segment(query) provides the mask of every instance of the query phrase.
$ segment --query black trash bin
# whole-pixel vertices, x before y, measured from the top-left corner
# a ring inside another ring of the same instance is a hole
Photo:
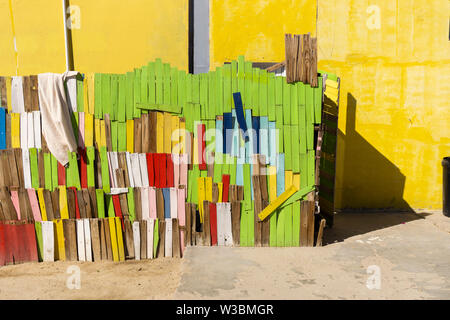
[[[446,216],[450,217],[450,189],[448,183],[449,185],[450,177],[450,157],[446,157],[442,159],[443,173],[443,214]]]

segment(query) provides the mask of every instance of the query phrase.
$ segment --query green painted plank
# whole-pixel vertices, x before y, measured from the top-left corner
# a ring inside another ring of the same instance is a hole
[[[232,92],[238,92],[239,88],[238,87],[238,80],[237,76],[238,72],[238,63],[236,60],[232,60],[234,61],[231,61],[231,80]]]
[[[299,146],[300,144],[300,152],[306,154],[306,136],[307,138],[306,129],[306,86],[302,83],[300,83],[298,87],[298,91],[299,113],[299,127],[300,135],[299,137],[300,141]]]
[[[105,207],[104,194],[104,190],[102,189],[96,189],[96,195],[98,214],[98,218],[105,218]]]
[[[94,100],[94,114],[95,118],[100,119],[103,117],[102,102],[102,74],[98,73],[97,72],[94,76],[94,90],[96,94],[95,93]]]
[[[192,176],[192,182],[191,186],[192,190],[191,199],[191,203],[195,203],[198,204],[198,182],[197,180],[200,176],[200,171],[198,165],[193,165]]]
[[[178,78],[177,76],[178,84],[177,86],[178,90],[178,105],[182,107],[184,107],[186,102],[186,72],[182,70],[181,69],[178,73]]]
[[[307,157],[307,182],[308,186],[313,186],[315,183],[315,151],[313,150],[308,150]]]
[[[291,131],[291,140],[292,138],[291,147],[292,155],[291,159],[292,163],[292,171],[295,173],[299,173],[300,171],[299,158],[300,154],[299,143],[299,129],[297,125],[294,125],[290,127]]]
[[[286,211],[285,216],[285,221],[284,219],[285,225],[284,233],[285,239],[285,245],[286,247],[290,247],[292,246],[293,228],[293,214],[292,209],[293,211],[293,205],[289,205],[283,208]]]
[[[159,242],[159,219],[156,219],[154,225],[154,235],[153,252],[153,258],[156,258],[158,244]]]
[[[53,191],[52,180],[52,171],[51,158],[51,154],[47,152],[45,152],[43,154],[44,160],[44,164],[45,184],[45,189]]]
[[[117,120],[121,122],[125,122],[126,120],[126,84],[127,84],[125,75],[119,75],[118,78],[118,95],[117,116]]]
[[[222,168],[223,164],[219,163],[215,163],[214,166],[214,171],[213,182],[216,183],[222,182]],[[219,157],[223,156],[222,153],[218,152],[217,154],[216,152],[216,157],[218,156]],[[215,159],[216,162],[216,158]]]
[[[321,123],[322,108],[323,90],[323,79],[322,77],[318,77],[318,88],[314,88],[314,106],[315,115],[314,117],[316,125]]]
[[[285,170],[292,170],[292,153],[291,134],[291,128],[289,125],[285,125],[283,129],[284,139],[284,143],[285,163]]]
[[[95,148],[91,146],[86,148],[87,160],[87,183],[88,187],[95,187]]]
[[[224,87],[223,80],[223,69],[221,68],[217,68],[216,71],[216,87],[215,85],[216,93],[215,99],[216,107],[216,115],[222,115],[224,112],[224,100],[223,95],[224,95],[223,91]]]
[[[250,62],[245,62],[245,76],[244,74],[245,82],[245,86],[243,98],[243,102],[245,109],[250,109],[252,105],[252,88],[253,74],[252,63]]]
[[[308,186],[308,181],[307,168],[308,170],[307,161],[307,154],[305,153],[301,153],[299,158],[300,162],[300,188],[303,188]]]
[[[260,112],[260,116],[268,116],[268,75],[266,70],[260,70],[260,87],[259,94]]]
[[[172,67],[170,71],[171,71],[171,105],[179,105],[178,100],[178,70],[176,67]]]
[[[77,188],[77,190],[81,190],[81,187],[79,174],[77,157],[77,153],[75,152],[69,152],[69,166],[67,171],[66,172],[67,175],[66,178],[70,179],[71,185],[68,185],[68,186]]]
[[[58,162],[56,158],[52,155],[50,155],[51,159],[51,165],[52,183],[52,191],[55,190],[58,186]]]
[[[134,189],[130,187],[128,188],[127,201],[129,216],[129,218],[132,223],[133,223],[136,218],[135,210],[134,193]]]
[[[255,217],[254,208],[254,201],[251,201],[250,203],[251,209],[249,210],[248,219],[248,226],[247,224],[248,230],[248,245],[252,247],[255,245],[254,242],[255,237],[254,236],[254,221]]]
[[[118,151],[118,122],[116,121],[111,121],[111,135],[112,151]]]
[[[284,80],[283,85],[283,105],[282,103],[283,109],[283,124],[288,125],[292,124],[291,123],[291,112],[290,107],[291,107],[290,103],[291,93],[291,86],[293,85],[287,84]]]
[[[254,116],[258,116],[260,115],[259,106],[259,93],[260,73],[258,68],[253,68],[252,90],[252,115]]]
[[[155,67],[156,87],[156,104],[162,104],[164,103],[163,92],[163,75],[164,75],[163,71],[163,67],[162,60],[160,59],[156,59],[155,63]]]
[[[270,224],[269,229],[270,227],[269,246],[272,247],[277,247],[277,228],[278,212],[276,211],[270,215]]]
[[[105,198],[106,210],[108,217],[115,217],[115,213],[112,196],[113,195],[105,194]]]
[[[111,117],[111,75],[109,74],[103,74],[102,77],[102,84],[101,89],[102,99],[102,105],[103,115],[108,113]]]
[[[275,74],[271,72],[272,73],[268,73],[268,107],[267,105],[268,111],[268,117],[269,121],[276,121],[276,107],[275,103],[276,95],[275,87],[276,83]]]
[[[278,148],[280,153],[284,153],[284,134],[283,115],[283,110],[282,106],[277,106],[275,107],[276,117],[276,128],[278,131]]]
[[[275,103],[277,106],[281,106],[283,103],[283,85],[285,77],[277,76],[275,79]]]
[[[78,112],[74,112],[70,113],[72,127],[75,139],[78,145],[78,133],[79,131],[78,126],[79,120],[79,116]]]
[[[148,65],[148,103],[156,103],[156,84],[155,67],[155,63],[151,61]]]
[[[306,144],[307,150],[312,150],[314,147],[314,112],[313,89],[310,85],[306,85]]]
[[[244,209],[248,211],[249,209],[250,211],[253,206],[251,204],[251,192],[252,194],[251,185],[251,164],[243,164],[244,180]]]
[[[231,111],[234,106],[234,104],[232,94],[232,75],[231,66],[231,64],[224,65],[222,73],[223,73],[223,86],[224,108],[224,112],[231,112]]]
[[[44,253],[43,248],[42,226],[41,222],[37,221],[35,222],[35,226],[36,242],[37,246],[38,260],[42,262],[43,260]]]
[[[148,88],[148,66],[143,66],[141,69],[141,78],[140,83],[141,87],[140,91],[141,95],[141,99],[140,102],[143,103],[148,103],[148,95],[149,97]]]
[[[31,182],[32,188],[37,190],[39,187],[39,175],[38,168],[37,149],[35,148],[30,148],[29,151],[30,166],[31,176]]]
[[[126,152],[127,150],[127,126],[126,122],[118,122],[118,146],[117,150],[120,152]]]
[[[292,234],[292,245],[297,247],[300,246],[300,240],[299,242],[300,236],[300,201],[297,201],[293,203],[292,207],[293,213]]]
[[[140,83],[141,79],[141,70],[139,69],[135,69],[134,80],[134,84],[133,88],[134,90],[134,95],[133,114],[134,118],[139,118],[141,115],[141,110],[135,106],[137,105],[135,104],[141,103],[141,87]]]
[[[170,64],[164,62],[163,67],[163,104],[168,105],[172,104],[171,103],[171,77],[170,79],[171,69]]]
[[[242,203],[241,201],[240,212],[241,210],[240,230],[240,246],[243,247],[247,247],[248,245],[248,211],[244,210],[243,207]]]
[[[235,157],[232,158],[233,163],[230,163],[229,166],[230,184],[232,185],[236,185],[236,176],[237,162],[237,158]]]
[[[200,74],[198,74],[192,76],[192,97],[193,103],[197,103],[196,104],[200,103]]]
[[[201,74],[199,75],[200,79],[200,95],[201,115],[201,119],[209,119],[209,114],[207,109],[208,107],[208,79],[207,74]]]
[[[126,75],[126,119],[128,120],[132,120],[134,115],[134,72],[127,72]]]
[[[193,89],[193,75],[191,74],[187,74],[185,81],[186,102],[188,103],[192,103],[193,101],[193,97],[192,93]]]
[[[118,75],[112,75],[111,78],[111,112],[110,119],[113,120],[117,120],[118,118],[118,98],[119,84]]]
[[[101,146],[100,149],[101,170],[102,182],[103,189],[106,193],[110,193],[110,181],[108,163],[107,154],[107,150],[106,146]]]
[[[209,118],[215,120],[216,115],[215,92],[216,79],[216,75],[215,71],[207,73],[209,85],[208,88],[208,108]]]
[[[77,94],[77,111],[80,112],[84,112],[84,96],[83,79],[83,75],[79,74],[78,73],[76,82]]]
[[[299,83],[294,84],[290,85],[290,94],[291,92],[290,100],[291,120],[291,124],[294,125],[299,125],[299,110],[298,95],[298,91]]]
[[[238,57],[237,66],[237,89],[241,94],[242,97],[246,96],[245,95],[245,57],[242,55]]]

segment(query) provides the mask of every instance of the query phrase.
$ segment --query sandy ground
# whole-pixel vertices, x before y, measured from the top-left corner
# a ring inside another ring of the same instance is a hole
[[[0,267],[0,299],[307,299],[450,299],[450,219],[439,213],[432,214],[390,213],[337,214],[335,225],[332,229],[326,229],[324,240],[325,246],[321,248],[247,248],[195,247],[187,248],[184,259],[161,259],[141,261],[86,263],[57,262],[53,263],[31,263],[12,266]],[[72,276],[66,272],[73,265],[80,267],[81,289],[69,289],[66,282]],[[380,273],[380,289],[369,289],[366,284],[370,275],[367,271],[369,266],[378,266]]]

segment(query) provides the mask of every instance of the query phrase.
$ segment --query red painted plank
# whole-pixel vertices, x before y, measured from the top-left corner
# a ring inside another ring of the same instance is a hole
[[[198,127],[198,153],[199,169],[202,170],[207,170],[205,155],[206,142],[205,139],[205,124],[199,124]]]
[[[5,227],[3,223],[3,222],[0,221],[0,266],[2,266],[6,264],[6,244]]]
[[[122,213],[121,208],[119,195],[112,195],[113,204],[115,212],[115,216],[120,218],[122,225],[122,230],[124,230],[123,214]]]
[[[64,185],[65,187],[66,183],[66,174],[65,167],[58,162],[58,184],[59,186]]]
[[[222,191],[222,202],[228,202],[229,196],[229,195],[230,175],[222,175],[223,190]]]
[[[217,217],[216,204],[214,203],[210,203],[209,213],[210,215],[210,228],[211,244],[212,246],[216,246],[217,244]]]
[[[167,164],[166,173],[166,187],[174,187],[174,166],[171,154],[167,154],[166,157]]]
[[[87,183],[87,168],[86,149],[84,148],[80,148],[78,149],[80,156],[80,164],[81,188],[84,189],[88,188]]]
[[[23,231],[24,245],[26,249],[27,260],[25,261],[32,262],[38,262],[38,257],[37,246],[35,230],[34,224],[24,224],[22,228]]]
[[[150,153],[147,153],[146,156],[147,166],[148,178],[149,182],[149,186],[154,187],[155,185],[155,175],[154,158],[154,154]]]
[[[80,213],[78,202],[77,194],[77,190],[76,187],[69,187],[68,189],[74,190],[73,191],[73,192],[75,196],[75,203],[76,215],[76,219],[80,219],[81,218]]]

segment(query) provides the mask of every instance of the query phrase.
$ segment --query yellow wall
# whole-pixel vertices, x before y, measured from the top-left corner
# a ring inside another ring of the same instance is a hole
[[[122,1],[116,0],[71,0],[69,4],[80,6],[80,29],[72,29],[75,69],[84,72],[99,72],[122,73],[143,65],[159,57],[177,67],[184,70],[188,70],[188,0],[155,1],[143,0]],[[62,0],[42,0],[36,1],[12,0],[15,23],[19,62],[18,75],[33,74],[44,72],[65,72],[65,59],[64,34],[62,15]],[[8,0],[0,0],[0,69],[2,75],[16,75],[16,68]]]
[[[278,0],[274,1],[264,0],[210,0],[210,64],[211,70],[225,62],[236,59],[240,55],[244,55],[247,60],[258,62],[271,62],[284,60],[284,33],[310,33],[315,36],[316,22],[316,1],[306,0]]]
[[[428,1],[424,0],[319,0],[317,27],[319,50],[319,68],[336,73],[342,78],[338,144],[336,204],[338,208],[426,208],[437,209],[442,207],[442,177],[441,158],[450,154],[450,79],[449,2],[445,0]],[[225,61],[229,61],[241,54],[254,61],[282,61],[284,57],[284,32],[303,33],[310,31],[314,36],[316,29],[316,1],[265,1],[211,0],[211,67],[215,67]],[[370,5],[376,5],[379,9],[379,21],[376,17],[376,8]]]

